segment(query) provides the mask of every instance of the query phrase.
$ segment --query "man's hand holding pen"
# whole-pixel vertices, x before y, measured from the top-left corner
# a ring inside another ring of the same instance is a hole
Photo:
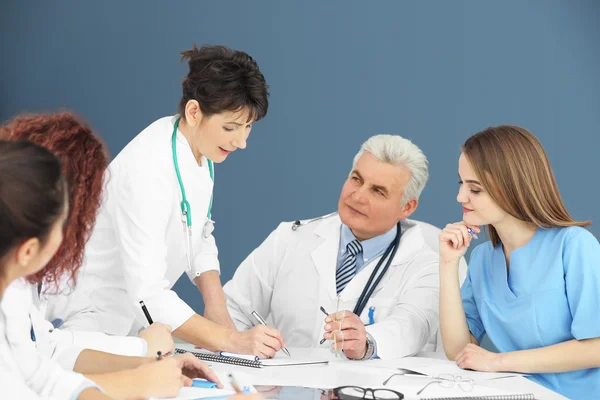
[[[351,359],[361,359],[365,356],[367,349],[367,343],[366,330],[364,324],[358,316],[350,311],[343,310],[326,316],[325,321],[325,327],[324,340],[335,340],[332,344],[333,350],[338,351],[342,350],[347,357]],[[325,312],[323,308],[321,311]]]

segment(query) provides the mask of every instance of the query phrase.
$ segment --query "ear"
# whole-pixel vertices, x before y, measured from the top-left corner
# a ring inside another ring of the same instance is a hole
[[[418,200],[416,199],[412,199],[405,203],[406,204],[402,206],[401,211],[399,216],[399,220],[403,220],[406,219],[417,209],[418,205]]]
[[[200,126],[203,116],[200,106],[197,100],[190,100],[186,103],[185,110],[185,119],[188,125],[195,127]]]
[[[16,250],[15,257],[16,255],[16,263],[24,269],[28,269],[32,261],[38,256],[40,249],[40,242],[38,238],[30,238],[20,245]]]

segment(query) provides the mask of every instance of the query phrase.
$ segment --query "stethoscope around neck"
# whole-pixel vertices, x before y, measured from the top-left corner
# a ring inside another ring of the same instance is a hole
[[[402,233],[400,221],[398,222],[396,235],[394,239],[387,248],[378,262],[371,274],[357,302],[353,311],[355,315],[360,316],[373,293],[390,267],[393,260],[398,249]],[[299,228],[320,220],[327,219],[339,213],[334,212],[333,213],[303,222],[298,220],[293,223],[291,229],[296,232]],[[378,274],[379,270],[385,261],[385,265],[382,271]]]
[[[177,132],[180,120],[180,118],[178,118],[175,123],[172,135],[172,153],[174,166],[179,186],[181,191],[182,199],[180,204],[181,210],[181,218],[183,226],[184,234],[187,240],[187,251],[188,271],[192,271],[193,246],[192,245],[192,221],[191,206],[187,199],[184,186],[179,169],[176,145]],[[212,193],[207,214],[207,220],[203,228],[203,237],[208,238],[211,234],[214,228],[214,221],[211,220],[211,214],[213,199]],[[207,159],[211,179],[214,183],[213,161]]]

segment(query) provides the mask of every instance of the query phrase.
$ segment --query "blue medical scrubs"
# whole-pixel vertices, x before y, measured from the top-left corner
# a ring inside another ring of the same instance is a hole
[[[501,244],[494,249],[489,241],[474,248],[470,259],[468,274],[461,291],[464,308],[471,333],[480,341],[485,332],[500,352],[507,352],[545,347],[574,339],[580,340],[600,337],[600,244],[590,232],[580,227],[538,229],[528,244],[510,253],[510,269],[507,275],[506,261]],[[600,399],[600,369],[595,368],[562,373],[534,374],[528,378],[571,399]]]

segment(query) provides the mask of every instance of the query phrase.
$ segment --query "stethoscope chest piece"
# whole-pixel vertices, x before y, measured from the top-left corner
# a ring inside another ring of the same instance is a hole
[[[214,230],[214,221],[210,220],[212,219],[207,219],[207,220],[204,225],[203,230],[203,236],[205,239],[209,238],[212,233]]]

